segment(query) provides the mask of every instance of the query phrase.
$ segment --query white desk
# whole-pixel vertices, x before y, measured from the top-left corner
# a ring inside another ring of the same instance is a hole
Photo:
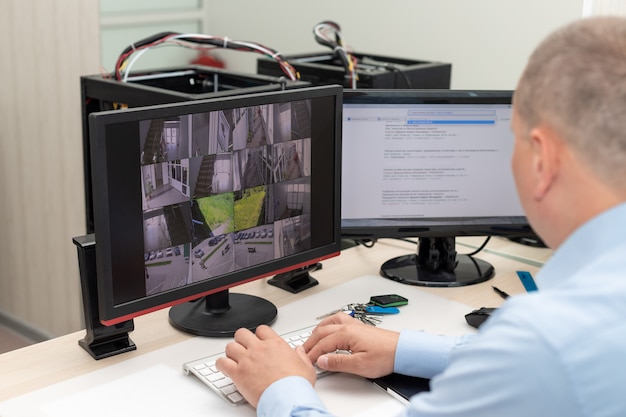
[[[216,415],[255,415],[250,406],[231,407],[190,376],[183,375],[181,363],[221,351],[228,340],[188,336],[174,329],[167,323],[167,310],[137,318],[131,337],[138,347],[136,351],[98,361],[94,360],[78,346],[77,341],[84,336],[84,332],[78,332],[15,351],[0,355],[0,413],[4,417],[34,415],[60,416],[85,415],[91,407],[94,415],[111,415],[114,410],[131,415],[134,406],[143,415],[172,415],[172,409],[187,416],[207,415],[209,409]],[[373,249],[358,247],[344,251],[341,256],[324,262],[324,268],[314,274],[321,284],[296,296],[271,286],[261,280],[233,289],[237,292],[251,293],[270,299],[279,307],[279,315],[273,327],[280,333],[315,323],[316,317],[349,302],[367,301],[372,294],[398,293],[407,297],[410,301],[397,316],[386,316],[381,326],[393,329],[409,327],[447,334],[458,334],[472,330],[464,321],[464,314],[477,307],[499,305],[502,301],[490,288],[495,285],[512,294],[524,291],[514,272],[520,269],[536,272],[536,265],[550,257],[550,250],[529,248],[502,240],[494,240],[480,256],[496,267],[496,277],[482,284],[458,288],[427,288],[404,285],[378,276],[378,267],[387,258],[415,251],[413,246],[402,241],[380,241]],[[369,416],[377,410],[391,411],[402,406],[362,378],[345,375],[332,375],[319,380],[316,388],[330,409],[339,415]],[[472,238],[461,242],[468,245],[478,245],[481,240]],[[459,244],[458,252],[470,252],[469,248]]]

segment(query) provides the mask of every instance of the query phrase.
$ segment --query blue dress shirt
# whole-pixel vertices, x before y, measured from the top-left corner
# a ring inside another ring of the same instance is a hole
[[[431,391],[414,396],[402,416],[412,417],[435,416],[521,416],[626,416],[626,204],[622,204],[600,215],[583,225],[565,241],[535,278],[540,291],[510,297],[480,329],[478,334],[461,337],[437,336],[418,331],[402,330],[396,350],[394,370],[400,373],[431,378]],[[274,383],[263,393],[257,409],[258,416],[330,416],[310,385],[301,377],[288,377]]]

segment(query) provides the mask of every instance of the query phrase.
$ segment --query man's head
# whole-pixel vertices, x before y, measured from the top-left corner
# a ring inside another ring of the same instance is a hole
[[[602,211],[624,200],[626,190],[626,18],[612,17],[597,17],[577,21],[558,30],[546,38],[533,53],[522,75],[515,93],[513,127],[516,138],[513,167],[520,197],[528,216],[536,230],[550,246],[557,246],[580,224]],[[590,200],[597,193],[597,201]]]

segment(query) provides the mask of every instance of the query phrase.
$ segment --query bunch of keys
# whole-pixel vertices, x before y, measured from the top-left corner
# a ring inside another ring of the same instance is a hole
[[[346,305],[339,309],[330,312],[315,319],[319,320],[325,318],[340,312],[347,314],[361,321],[366,324],[374,326],[382,322],[383,315],[390,314],[399,314],[399,309],[395,307],[383,307],[370,304],[358,303],[352,303]]]

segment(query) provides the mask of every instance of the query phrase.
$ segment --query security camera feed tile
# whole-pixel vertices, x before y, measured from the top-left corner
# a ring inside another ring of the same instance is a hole
[[[307,250],[311,244],[311,121],[310,100],[233,109],[200,114],[189,114],[170,119],[154,119],[140,122],[142,202],[143,206],[145,278],[146,294],[151,295]]]

